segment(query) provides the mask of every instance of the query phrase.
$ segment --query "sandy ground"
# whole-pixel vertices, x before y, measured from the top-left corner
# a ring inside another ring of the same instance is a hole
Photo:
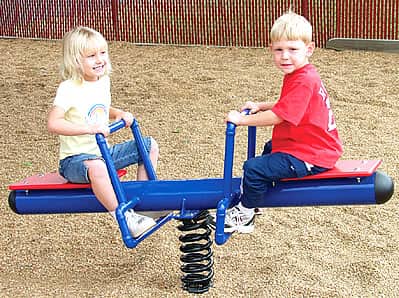
[[[58,41],[0,40],[1,141],[0,262],[0,297],[190,297],[181,288],[180,258],[177,222],[170,223],[132,250],[124,247],[117,226],[108,214],[15,215],[8,206],[8,185],[33,174],[54,171],[57,166],[57,138],[46,131],[46,115],[60,81],[58,71],[61,45]],[[257,220],[255,233],[248,235],[235,235],[223,246],[213,246],[215,265],[214,287],[202,297],[396,297],[399,292],[399,218],[398,195],[396,191],[391,201],[379,206],[358,206],[267,209]],[[114,105],[131,111],[138,119],[143,133],[154,136],[162,149],[158,172],[159,179],[221,177],[223,169],[225,114],[231,109],[238,108],[244,100],[276,100],[280,90],[282,75],[272,66],[270,54],[264,49],[208,48],[202,47],[139,46],[123,43],[110,43],[110,51],[113,64],[112,89]],[[318,49],[312,60],[319,70],[329,92],[340,132],[345,148],[344,159],[384,159],[381,169],[398,182],[399,176],[398,150],[399,140],[398,54],[355,51],[338,52]],[[241,166],[245,156],[245,129],[238,129],[234,175],[241,175]],[[270,137],[270,128],[258,129],[258,153],[262,143]],[[129,137],[127,131],[114,137],[115,142]]]

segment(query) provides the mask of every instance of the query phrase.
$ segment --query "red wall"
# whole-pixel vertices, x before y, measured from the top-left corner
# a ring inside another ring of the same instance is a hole
[[[270,27],[275,19],[291,6],[293,10],[307,17],[314,27],[314,39],[318,47],[324,47],[327,40],[334,37],[392,39],[398,39],[398,22],[399,0],[251,0],[89,0],[2,0],[0,8],[0,36],[9,37],[59,39],[71,28],[77,25],[90,26],[103,33],[108,40],[121,40],[135,43],[154,44],[203,45],[257,47],[264,47],[268,45]]]

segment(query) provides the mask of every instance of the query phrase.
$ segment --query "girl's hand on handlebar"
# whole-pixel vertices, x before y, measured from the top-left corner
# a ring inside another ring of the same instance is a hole
[[[118,117],[114,120],[117,121],[124,119],[123,120],[125,121],[126,125],[126,127],[130,127],[132,124],[134,120],[134,116],[129,112],[123,112],[120,117]]]
[[[104,137],[105,137],[109,136],[110,132],[110,128],[106,125],[96,124],[89,126],[89,134],[95,134],[100,133],[104,135]]]
[[[129,112],[124,112],[122,116],[122,118],[126,123],[126,127],[130,127],[132,124],[134,120],[134,116]]]

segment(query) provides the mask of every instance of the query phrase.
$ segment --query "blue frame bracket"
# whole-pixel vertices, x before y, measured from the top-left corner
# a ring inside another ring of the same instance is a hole
[[[173,212],[170,214],[158,220],[155,226],[137,238],[132,237],[127,225],[126,219],[124,214],[127,210],[132,209],[139,203],[140,199],[137,197],[127,198],[126,194],[115,167],[105,138],[103,134],[99,133],[95,136],[101,153],[106,165],[110,179],[118,201],[118,206],[115,212],[124,243],[129,248],[135,248],[141,241],[145,239],[157,230],[167,222],[174,218]],[[143,161],[149,180],[156,180],[157,177],[148,154],[146,150],[140,129],[136,119],[135,119],[130,127],[138,147],[139,152]],[[123,119],[109,125],[110,133],[113,133],[127,126],[126,123]]]

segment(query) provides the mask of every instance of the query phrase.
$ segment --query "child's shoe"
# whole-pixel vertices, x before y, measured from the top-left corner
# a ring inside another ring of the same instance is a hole
[[[260,208],[256,208],[254,209],[255,215],[263,215],[263,210]]]
[[[236,231],[240,233],[252,233],[254,230],[254,226],[255,214],[254,209],[244,208],[239,204],[230,209],[229,208],[226,212],[225,222],[224,233],[232,233]],[[210,220],[209,224],[212,229],[216,229],[216,213]]]
[[[133,237],[136,238],[138,237],[148,230],[152,227],[156,225],[156,224],[155,220],[150,217],[145,216],[135,213],[133,209],[129,209],[125,214],[126,219],[128,227]]]

